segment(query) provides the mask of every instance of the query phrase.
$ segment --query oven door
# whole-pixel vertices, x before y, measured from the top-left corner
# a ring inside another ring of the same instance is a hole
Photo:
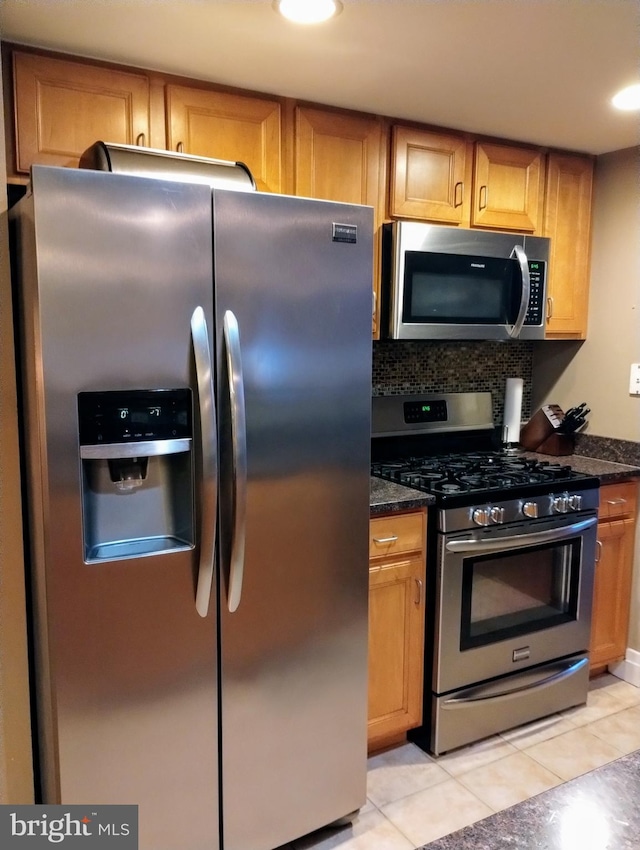
[[[584,513],[574,516],[535,520],[529,523],[441,535],[439,542],[439,567],[437,576],[435,650],[432,690],[441,694],[589,649],[595,557],[597,515]]]

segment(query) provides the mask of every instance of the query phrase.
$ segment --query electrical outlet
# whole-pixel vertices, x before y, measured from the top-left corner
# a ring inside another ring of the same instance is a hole
[[[635,395],[640,396],[640,363],[631,364],[630,375],[629,392],[631,395]]]

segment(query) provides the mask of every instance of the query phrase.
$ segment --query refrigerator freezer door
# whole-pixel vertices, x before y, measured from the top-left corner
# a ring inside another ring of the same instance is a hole
[[[25,387],[30,530],[37,616],[35,646],[43,794],[46,803],[138,803],[141,850],[209,850],[218,846],[216,599],[203,619],[195,605],[199,548],[89,563],[83,561],[81,490],[85,463],[79,456],[77,393],[186,388],[198,398],[190,324],[193,312],[202,307],[212,329],[211,201],[209,188],[86,171],[33,167],[33,194],[20,203],[15,221],[22,259],[23,367]],[[168,456],[148,458],[148,474],[140,487],[113,489],[106,473],[92,495],[118,505],[132,525],[144,519],[142,494],[152,486],[165,487]],[[187,508],[201,482],[179,481],[173,484],[185,487],[182,498]],[[190,464],[178,467],[186,476]],[[194,469],[201,464],[196,451]]]
[[[372,211],[368,208],[279,196],[235,194],[214,189],[214,231],[221,495],[221,674],[223,837],[225,850],[270,850],[354,811],[364,804],[366,776],[368,537],[371,357]],[[237,381],[243,376],[246,440],[246,480],[238,459]],[[222,326],[230,310],[238,324],[231,357],[226,349]],[[238,592],[239,558],[243,545],[242,582]]]

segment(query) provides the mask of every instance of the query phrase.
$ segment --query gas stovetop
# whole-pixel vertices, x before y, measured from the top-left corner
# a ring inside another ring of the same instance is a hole
[[[508,489],[521,485],[552,484],[577,485],[587,477],[573,471],[570,465],[540,461],[522,456],[505,455],[499,452],[453,453],[431,457],[413,457],[375,462],[371,465],[373,475],[438,496],[482,493]]]

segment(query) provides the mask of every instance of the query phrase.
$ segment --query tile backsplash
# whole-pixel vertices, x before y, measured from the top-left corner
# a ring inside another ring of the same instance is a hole
[[[373,395],[392,395],[435,392],[491,391],[492,395],[493,415],[494,423],[498,426],[502,424],[506,378],[513,377],[524,378],[522,417],[525,421],[531,414],[531,390],[533,347],[531,342],[512,341],[508,342],[471,341],[465,342],[395,341],[374,341],[373,346],[373,366],[372,389]]]

